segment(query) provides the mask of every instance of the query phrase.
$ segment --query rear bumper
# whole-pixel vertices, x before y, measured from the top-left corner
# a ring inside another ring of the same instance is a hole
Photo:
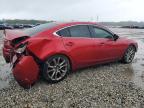
[[[35,61],[32,56],[24,56],[20,58],[13,68],[13,74],[15,78],[19,84],[20,85],[24,87],[24,88],[28,88],[37,81],[37,80],[39,76],[39,67]]]

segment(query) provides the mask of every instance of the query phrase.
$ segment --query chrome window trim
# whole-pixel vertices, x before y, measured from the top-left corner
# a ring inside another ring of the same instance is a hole
[[[53,35],[60,37],[64,37],[63,36],[58,35],[57,32],[70,27],[82,25],[91,26],[95,26],[95,27],[103,29],[108,32],[112,34],[114,34],[114,33],[108,30],[107,30],[103,27],[99,25],[95,24],[72,24],[74,25],[67,26],[59,29],[54,32],[53,31]],[[65,37],[66,38],[90,38],[90,39],[94,37]]]

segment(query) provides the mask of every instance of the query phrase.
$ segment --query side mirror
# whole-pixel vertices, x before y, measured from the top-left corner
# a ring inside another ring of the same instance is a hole
[[[114,41],[115,41],[120,37],[116,34],[113,35]]]

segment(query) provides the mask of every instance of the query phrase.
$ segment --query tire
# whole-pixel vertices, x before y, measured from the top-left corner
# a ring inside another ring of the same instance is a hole
[[[62,55],[55,55],[47,59],[45,63],[44,62],[43,74],[42,74],[44,79],[50,83],[56,83],[62,80],[66,77],[70,70],[70,62],[68,58],[66,56]]]
[[[134,58],[136,50],[134,46],[129,46],[124,55],[122,59],[122,62],[127,64],[132,62]]]

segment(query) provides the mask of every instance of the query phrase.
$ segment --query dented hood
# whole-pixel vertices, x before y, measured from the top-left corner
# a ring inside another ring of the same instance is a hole
[[[10,40],[11,40],[21,37],[27,36],[28,38],[27,34],[26,34],[21,30],[6,30],[4,31],[5,37],[5,39]]]

